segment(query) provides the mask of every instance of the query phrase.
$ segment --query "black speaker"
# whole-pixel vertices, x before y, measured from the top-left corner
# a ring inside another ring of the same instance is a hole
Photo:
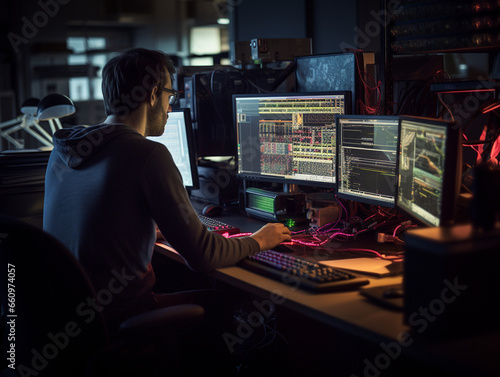
[[[471,224],[442,228],[425,228],[408,231],[405,237],[404,288],[404,318],[415,334],[435,338],[451,338],[469,335],[500,328],[497,309],[500,304],[500,224],[490,231],[477,230]]]

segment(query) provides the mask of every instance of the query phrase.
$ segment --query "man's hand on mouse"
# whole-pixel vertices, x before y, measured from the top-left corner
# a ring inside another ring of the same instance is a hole
[[[250,236],[253,238],[259,243],[261,251],[267,250],[272,248],[283,242],[291,241],[291,232],[286,226],[281,223],[268,223]]]

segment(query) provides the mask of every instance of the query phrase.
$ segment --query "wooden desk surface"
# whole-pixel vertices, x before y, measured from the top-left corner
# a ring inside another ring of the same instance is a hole
[[[386,344],[397,341],[401,335],[409,335],[410,327],[403,323],[403,312],[385,308],[367,299],[356,290],[330,293],[313,293],[292,287],[273,279],[260,275],[237,266],[218,269],[210,273],[215,279],[256,296],[262,301],[269,300],[277,306],[281,305],[335,329],[339,329],[375,345]],[[403,347],[405,353],[414,359],[447,371],[446,376],[497,376],[500,369],[500,331],[442,342],[430,342],[418,340],[410,346]],[[402,276],[370,278],[370,286],[377,286],[401,283]],[[157,244],[157,251],[183,264],[183,258],[169,247],[163,244]]]
[[[358,289],[346,291],[327,293],[312,293],[247,270],[237,266],[231,266],[213,271],[209,274],[220,281],[259,297],[263,300],[269,300],[276,305],[283,305],[329,326],[347,328],[358,335],[369,338],[374,341],[378,340],[382,337],[394,340],[403,332],[408,331],[409,327],[403,323],[403,315],[401,311],[386,309],[375,304],[360,294]],[[402,276],[369,279],[371,283],[367,286],[376,286],[401,283]],[[167,256],[183,264],[183,259],[177,252],[167,245],[158,242],[158,251]]]
[[[403,335],[409,335],[410,327],[404,323],[402,311],[392,310],[381,306],[364,297],[356,290],[328,293],[311,293],[255,273],[237,266],[216,269],[210,275],[220,281],[257,297],[263,301],[268,299],[277,306],[281,305],[334,329],[340,329],[375,345],[396,341]],[[492,376],[498,375],[500,368],[500,331],[494,331],[490,333],[442,342],[430,342],[418,340],[410,346],[405,348],[405,353],[417,361],[424,361],[450,373],[445,375],[456,376],[467,376],[471,375]],[[263,224],[257,220],[248,220],[237,216],[229,218],[221,217],[222,221],[235,225],[246,231],[255,231]],[[401,283],[402,276],[369,278],[370,284],[364,287],[371,287]],[[183,264],[183,259],[174,250],[163,244],[158,244],[157,251]]]
[[[272,301],[277,305],[284,305],[330,326],[348,326],[358,333],[363,328],[368,336],[371,332],[394,340],[400,332],[409,330],[409,327],[403,324],[403,316],[402,312],[379,307],[362,296],[357,289],[347,291],[328,293],[312,293],[263,276],[244,269],[240,267],[226,267],[210,273],[216,278],[233,286]],[[376,279],[370,279],[370,286],[401,283],[402,276]]]

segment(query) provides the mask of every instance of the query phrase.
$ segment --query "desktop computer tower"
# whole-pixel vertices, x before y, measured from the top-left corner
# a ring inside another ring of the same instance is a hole
[[[494,330],[500,327],[497,309],[500,304],[500,223],[491,231],[478,230],[469,224],[447,227],[425,228],[408,231],[405,237],[404,288],[404,314],[405,322],[410,325],[415,334],[428,338],[452,338]]]
[[[197,157],[224,156],[236,156],[236,132],[233,122],[232,95],[236,94],[257,93],[260,89],[266,91],[271,90],[280,77],[284,70],[280,69],[255,69],[243,71],[221,67],[216,69],[193,73],[192,75],[183,77],[184,87],[184,96],[182,106],[190,109],[196,144]]]
[[[222,71],[213,71],[207,73],[203,72],[197,73],[190,77],[184,78],[184,92],[186,100],[186,107],[190,108],[193,127],[195,136],[197,157],[215,156],[236,156],[235,132],[232,123],[232,108],[229,106],[231,102],[231,96],[233,92],[238,93],[242,91],[242,83],[238,73]]]

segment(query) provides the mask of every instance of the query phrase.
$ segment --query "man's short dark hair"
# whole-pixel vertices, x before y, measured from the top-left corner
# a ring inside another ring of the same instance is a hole
[[[166,85],[167,79],[165,72],[165,66],[167,70],[172,82],[175,69],[172,61],[169,56],[161,51],[144,49],[145,48],[134,48],[125,51],[108,61],[102,72],[102,89],[104,100],[104,106],[106,115],[117,115],[121,117],[126,117],[137,108],[140,104],[148,99],[153,89],[156,87],[160,88]],[[157,94],[161,97],[161,89]]]

